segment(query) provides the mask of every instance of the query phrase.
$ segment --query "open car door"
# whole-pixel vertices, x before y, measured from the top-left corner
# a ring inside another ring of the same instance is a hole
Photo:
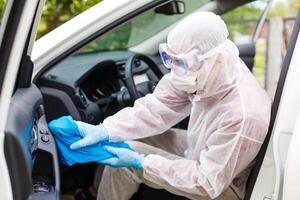
[[[58,199],[59,189],[59,179],[58,166],[55,143],[47,128],[43,107],[42,95],[36,86],[31,83],[33,64],[30,57],[32,45],[34,41],[36,31],[44,4],[44,0],[8,0],[1,24],[1,30],[0,35],[1,39],[0,56],[0,144],[1,148],[0,155],[0,189],[1,199],[9,200],[40,199]]]

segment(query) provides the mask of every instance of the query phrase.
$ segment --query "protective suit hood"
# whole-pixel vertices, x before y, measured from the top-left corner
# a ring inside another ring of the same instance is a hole
[[[240,67],[243,61],[238,57],[239,53],[237,48],[234,43],[227,39],[220,50],[210,57],[203,61],[203,65],[197,73],[197,78],[198,88],[196,94],[202,98],[214,96],[214,97],[221,98],[235,85],[241,76]]]
[[[232,87],[240,76],[240,71],[238,67],[242,61],[239,58],[239,53],[238,49],[234,43],[228,39],[228,30],[223,20],[218,16],[210,12],[198,12],[189,16],[180,22],[168,35],[167,44],[171,51],[177,54],[187,54],[191,49],[198,48],[200,53],[198,56],[198,61],[194,64],[199,66],[199,70],[196,72],[188,72],[187,75],[181,77],[171,72],[171,77],[174,81],[173,82],[174,86],[189,93],[196,92],[201,98],[213,96],[225,92]],[[189,86],[184,85],[186,82]]]
[[[215,13],[204,11],[200,11],[202,12],[197,12],[190,15],[185,18],[176,25],[174,29],[172,29],[168,36],[167,41],[168,46],[174,53],[179,54],[184,54],[191,50],[191,49],[196,47],[199,48],[202,53],[203,54],[211,50],[219,45],[224,42],[227,38],[229,34],[226,25],[223,20],[219,16],[214,14]]]

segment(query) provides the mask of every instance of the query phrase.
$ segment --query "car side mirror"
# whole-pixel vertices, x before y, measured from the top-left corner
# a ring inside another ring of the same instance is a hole
[[[185,3],[182,1],[178,1],[174,0],[176,1],[172,1],[165,4],[156,8],[154,11],[159,14],[169,15],[182,14],[185,12]]]

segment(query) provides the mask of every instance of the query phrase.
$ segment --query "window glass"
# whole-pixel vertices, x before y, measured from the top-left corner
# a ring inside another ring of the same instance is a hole
[[[256,41],[253,41],[253,36],[256,30],[256,27],[267,4],[267,1],[260,0],[250,3],[235,9],[221,16],[225,20],[229,30],[230,37],[237,45],[255,43],[256,52],[255,53],[253,73],[259,82],[268,92],[271,98],[274,96],[275,91],[280,72],[280,68],[285,55],[293,28],[295,18],[300,6],[300,0],[290,0],[286,1],[282,0],[274,0],[272,5],[263,24],[262,28]],[[274,64],[274,60],[279,61]],[[273,42],[275,41],[282,41],[280,42]],[[277,59],[273,59],[275,56]]]
[[[226,23],[229,31],[230,36],[229,36],[231,40],[232,40],[237,44],[243,44],[252,42],[253,37],[258,23],[264,10],[265,10],[267,3],[267,1],[260,0],[262,1],[256,1],[246,4],[226,13],[226,14],[222,15],[222,17]]]
[[[260,20],[263,13],[267,6],[267,1],[262,0],[260,1],[256,1],[246,4],[226,13],[222,17],[226,23],[229,31],[229,35],[230,39],[236,43],[237,45],[254,43],[253,38],[258,24]],[[264,80],[263,78],[265,73],[266,51],[266,41],[264,38],[263,40],[259,39],[255,44],[256,51],[254,59],[253,73],[262,86],[264,85]],[[268,27],[264,27],[262,31],[265,37],[267,33]]]
[[[81,53],[104,51],[105,50],[118,50],[127,49],[140,43],[146,40],[152,36],[158,33],[172,24],[199,8],[210,0],[185,0],[185,12],[182,14],[169,15],[161,14],[157,13],[152,9],[139,15],[109,32],[103,35],[80,50]]]
[[[265,67],[261,67],[260,70],[256,70],[256,75],[259,75],[262,84],[265,88],[273,100],[276,89],[281,70],[282,65],[290,40],[296,17],[300,7],[300,0],[290,0],[286,1],[280,0],[275,0],[269,12],[266,20],[257,42],[257,46],[256,51],[261,55],[262,61],[257,63]],[[258,49],[258,44],[260,46]]]
[[[1,25],[3,15],[4,13],[5,8],[6,4],[6,0],[0,0],[0,23]]]
[[[100,2],[102,1],[100,0],[47,0],[44,7],[40,24],[39,23],[37,38],[39,38],[61,25],[67,21],[91,7]]]

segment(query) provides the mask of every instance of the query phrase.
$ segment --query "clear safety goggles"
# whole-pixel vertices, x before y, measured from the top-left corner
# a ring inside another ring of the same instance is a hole
[[[188,69],[189,70],[191,71],[195,71],[199,70],[195,66],[195,64],[198,60],[198,55],[200,54],[200,50],[198,49],[193,49],[186,54],[182,54],[176,55],[169,52],[168,51],[168,47],[166,43],[163,43],[159,45],[159,50],[161,58],[165,67],[173,70],[175,74],[180,75],[185,75]]]
[[[174,73],[181,76],[186,74],[188,69],[190,71],[195,71],[199,70],[201,66],[195,64],[198,62],[203,61],[214,55],[219,52],[222,52],[224,47],[228,42],[228,40],[226,40],[220,44],[216,47],[203,54],[198,48],[194,48],[188,52],[189,53],[176,55],[169,52],[168,51],[168,47],[166,43],[163,43],[159,45],[159,50],[161,58],[165,67],[174,71]]]

